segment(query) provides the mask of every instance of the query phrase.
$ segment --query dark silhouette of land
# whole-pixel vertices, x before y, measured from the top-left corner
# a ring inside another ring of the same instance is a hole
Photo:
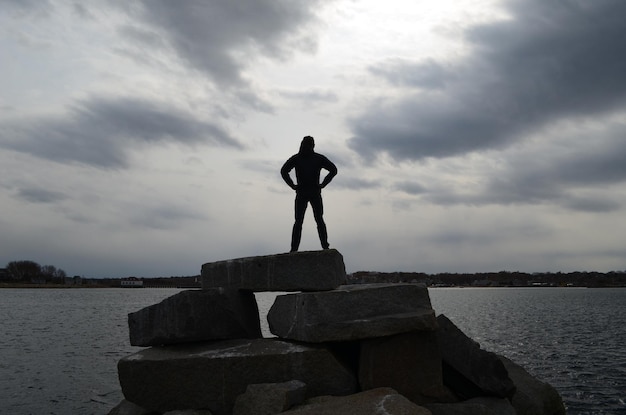
[[[580,287],[601,288],[626,287],[626,271],[612,271],[607,273],[593,272],[573,272],[565,273],[559,272],[531,273],[502,271],[490,273],[447,273],[429,274],[418,272],[385,272],[360,271],[347,275],[348,284],[373,283],[397,283],[404,282],[425,284],[430,287]],[[0,288],[14,287],[33,288],[52,288],[67,287],[100,288],[120,287],[123,278],[82,278],[78,281],[73,280],[63,283],[59,281],[40,282],[18,281],[0,273]],[[201,288],[200,275],[145,278],[139,278],[143,283],[143,288]]]
[[[626,270],[604,273],[592,271],[527,273],[516,271],[505,271],[481,273],[444,273],[430,274],[419,272],[389,272],[359,271],[347,275],[347,284],[403,282],[422,283],[430,287],[540,287],[544,286],[559,287],[626,287]],[[121,287],[121,282],[130,278],[86,278],[82,276],[67,277],[64,273],[49,274],[49,271],[54,270],[53,266],[33,267],[34,261],[12,261],[7,268],[0,268],[0,288],[57,288],[61,287],[74,288],[98,288]],[[143,288],[201,288],[201,275],[187,276],[154,277],[148,278],[131,278],[142,282]],[[27,266],[16,269],[15,264]]]
[[[626,271],[612,271],[607,273],[593,272],[573,272],[565,273],[559,272],[531,273],[502,271],[490,273],[448,273],[430,274],[415,272],[382,272],[360,271],[348,275],[348,283],[410,282],[423,283],[430,287],[451,287],[455,286],[470,287],[540,287],[544,286],[561,287],[626,287]]]

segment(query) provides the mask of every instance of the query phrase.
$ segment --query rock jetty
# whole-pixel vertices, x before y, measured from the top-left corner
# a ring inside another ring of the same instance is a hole
[[[334,249],[325,250],[244,258],[209,263],[202,266],[202,289],[183,291],[159,303],[130,314],[128,320],[131,345],[148,347],[120,360],[118,364],[119,381],[125,398],[109,415],[270,415],[274,414],[357,415],[379,414],[398,415],[565,415],[562,399],[551,386],[533,377],[521,367],[506,358],[484,350],[443,315],[436,316],[425,285],[403,283],[346,285],[346,273],[342,255]],[[267,316],[272,338],[262,338],[258,308],[253,292],[288,292],[277,297]]]

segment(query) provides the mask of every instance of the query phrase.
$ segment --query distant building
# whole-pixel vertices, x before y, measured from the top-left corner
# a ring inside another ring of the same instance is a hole
[[[129,277],[121,280],[121,287],[124,288],[142,288],[143,286],[143,280],[141,280],[135,277]]]
[[[480,280],[474,280],[471,285],[475,287],[486,287],[496,286],[500,285],[495,281],[487,280],[488,279],[484,279]]]

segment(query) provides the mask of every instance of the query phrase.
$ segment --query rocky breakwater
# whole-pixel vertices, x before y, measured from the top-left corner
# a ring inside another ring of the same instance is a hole
[[[110,411],[110,415],[178,414],[248,415],[293,414],[341,415],[396,414],[410,415],[485,414],[550,415],[566,414],[561,399],[551,386],[532,377],[524,369],[507,359],[483,350],[443,315],[435,317],[426,286],[413,284],[379,284],[345,285],[345,269],[341,253],[329,250],[244,258],[202,265],[202,290],[183,291],[159,303],[130,314],[128,319],[131,345],[150,347],[119,360],[118,373],[125,400]],[[262,339],[257,305],[253,291],[284,291],[289,293],[277,297],[267,316],[270,330],[276,337]]]

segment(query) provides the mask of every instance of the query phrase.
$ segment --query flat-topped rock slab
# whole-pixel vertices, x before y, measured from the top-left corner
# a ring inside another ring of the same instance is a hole
[[[267,316],[270,332],[281,338],[314,343],[333,341],[345,341],[387,336],[417,330],[436,330],[437,324],[426,286],[418,284],[357,284],[355,285],[344,285],[332,291],[320,292],[306,292],[282,295],[277,297]]]
[[[151,346],[203,341],[262,337],[260,325],[258,308],[254,294],[250,292],[231,289],[212,289],[210,290],[191,290],[183,291],[164,300],[159,303],[149,306],[128,315],[130,342],[132,346]]]
[[[256,292],[273,291],[322,291],[335,289],[346,282],[345,266],[342,255],[334,249],[316,251],[308,251],[234,259],[203,264],[201,269],[202,289],[222,287],[249,290]]]
[[[306,383],[306,397],[325,395],[347,395],[357,391],[357,382],[355,374],[346,368],[326,347],[315,345],[306,345],[273,339],[251,339],[247,340],[229,340],[214,342],[149,348],[121,359],[118,363],[118,373],[121,387],[126,399],[143,408],[161,413],[176,409],[208,409],[215,415],[230,415],[237,397],[246,392],[247,386],[252,384],[288,382],[295,379]]]

